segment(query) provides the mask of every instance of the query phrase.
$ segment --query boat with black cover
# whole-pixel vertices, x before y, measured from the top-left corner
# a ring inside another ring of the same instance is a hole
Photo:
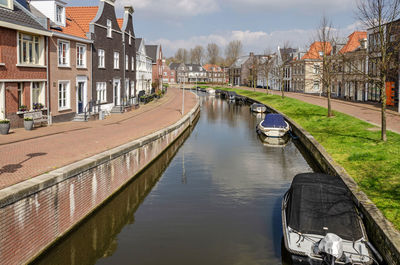
[[[267,110],[266,106],[262,104],[258,103],[253,103],[250,108],[251,111],[254,112],[261,113],[265,113]]]
[[[290,188],[284,196],[282,203],[282,212],[283,234],[285,248],[290,254],[293,264],[322,264],[326,265],[343,264],[348,265],[352,264],[363,265],[372,264],[377,259],[382,259],[368,240],[362,220],[352,199],[351,192],[339,177],[318,173],[304,173],[295,176]],[[372,253],[378,258],[374,259]]]

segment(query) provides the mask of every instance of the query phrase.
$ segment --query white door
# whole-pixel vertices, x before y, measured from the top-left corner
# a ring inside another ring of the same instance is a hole
[[[120,106],[120,97],[121,93],[120,89],[121,89],[120,81],[119,79],[115,79],[113,83],[113,89],[114,97],[114,101],[113,101],[115,106]]]
[[[4,83],[0,83],[0,119],[5,119],[5,87]]]

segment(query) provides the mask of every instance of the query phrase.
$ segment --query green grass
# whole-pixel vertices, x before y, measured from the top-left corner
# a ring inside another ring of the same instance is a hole
[[[280,111],[292,119],[314,136],[316,140],[320,143],[338,164],[345,168],[348,173],[352,176],[359,186],[390,221],[400,230],[400,135],[392,132],[387,133],[388,141],[383,143],[380,139],[381,136],[380,131],[377,127],[353,117],[339,112],[334,112],[334,117],[327,119],[327,109],[325,108],[313,105],[291,98],[265,94],[264,93],[237,89],[223,88],[226,90],[233,90],[240,94],[254,99],[264,103]]]

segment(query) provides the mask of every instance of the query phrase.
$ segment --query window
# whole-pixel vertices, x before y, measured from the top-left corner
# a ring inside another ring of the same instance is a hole
[[[42,87],[40,82],[32,82],[31,87],[32,88],[31,95],[31,101],[32,106],[35,104],[42,103],[43,105],[44,101],[44,95]]]
[[[316,80],[314,82],[314,87],[313,88],[315,91],[319,91],[319,82],[320,81]]]
[[[164,72],[164,76],[167,76],[169,74],[166,72]]]
[[[319,74],[320,72],[320,66],[318,65],[314,65],[314,74]]]
[[[112,38],[112,21],[108,19],[107,20],[107,37]]]
[[[119,69],[119,54],[118,52],[114,52],[114,69]]]
[[[24,105],[24,83],[18,83],[18,107],[22,107],[20,106]]]
[[[98,52],[98,67],[101,68],[105,68],[105,51],[101,49],[99,49]]]
[[[64,8],[62,6],[58,5],[56,5],[56,22],[62,24],[64,24],[64,18],[63,20],[64,14]]]
[[[24,64],[36,64],[34,65],[40,64],[40,62],[42,51],[44,46],[40,37],[35,35],[25,34],[19,33],[19,63]]]
[[[7,7],[5,8],[13,9],[13,0],[0,0],[0,6]]]
[[[86,67],[86,46],[84,45],[77,44],[77,67]]]
[[[59,81],[59,83],[58,88],[59,86],[58,93],[58,106],[59,110],[64,110],[69,108],[69,97],[70,93],[69,90],[70,84],[69,86],[69,81]]]
[[[134,58],[132,55],[131,62],[131,70],[134,71],[135,61],[134,63]]]
[[[61,66],[68,66],[70,65],[69,60],[69,42],[59,40],[58,43],[58,65]]]
[[[128,39],[129,44],[130,46],[132,42],[132,38],[131,31],[129,31],[129,41]]]
[[[129,57],[130,56],[126,55],[125,60],[125,66],[126,70],[129,70]]]
[[[97,100],[101,103],[107,102],[106,83],[107,82],[97,82],[96,84],[97,96]]]

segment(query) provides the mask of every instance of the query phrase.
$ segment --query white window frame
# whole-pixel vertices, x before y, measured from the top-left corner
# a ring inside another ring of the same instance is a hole
[[[63,25],[65,25],[65,18],[64,20],[65,8],[63,6],[56,4],[55,11],[55,15],[56,23]],[[61,14],[58,12],[61,11]]]
[[[96,83],[97,99],[99,103],[106,103],[107,101],[107,83],[105,82],[98,82]]]
[[[13,0],[6,0],[7,4],[5,5],[0,3],[0,6],[5,7],[9,9],[13,9]]]
[[[132,35],[130,29],[129,31],[129,40],[128,41],[130,46],[132,43]]]
[[[131,58],[131,71],[134,71],[135,64],[134,57],[133,55]]]
[[[119,60],[119,52],[114,52],[114,69],[119,69],[120,66],[119,63],[120,65]]]
[[[98,52],[98,68],[105,68],[105,50],[101,49],[99,49]]]
[[[45,95],[44,82],[31,82],[30,89],[30,106],[32,110],[35,103],[40,103],[45,106]],[[37,102],[34,102],[34,96],[35,90],[39,90]],[[37,88],[36,86],[37,84]]]
[[[125,70],[129,70],[129,57],[127,54],[125,57]]]
[[[77,61],[76,64],[77,68],[86,68],[87,55],[86,51],[87,47],[85,44],[77,44],[76,47],[76,57]],[[82,58],[80,58],[80,48],[82,48],[83,49]],[[83,62],[80,62],[81,61]]]
[[[58,64],[58,67],[70,67],[70,42],[65,40],[58,40],[57,43]],[[61,55],[60,44],[65,45],[66,49],[65,56],[65,62],[61,61],[62,60]]]
[[[42,36],[18,32],[17,44],[18,64],[16,65],[37,65],[44,66],[44,40]],[[26,57],[24,61],[24,51],[25,50]],[[32,50],[29,49],[29,45],[32,45]],[[29,37],[33,38],[31,40],[25,39]],[[32,54],[29,52],[32,51]],[[26,49],[23,48],[26,47]]]
[[[107,19],[107,36],[108,38],[112,38],[112,21],[109,19]]]
[[[59,80],[58,83],[58,91],[57,89],[58,95],[57,93],[58,101],[58,110],[60,111],[67,110],[71,109],[70,104],[70,94],[71,96],[70,89],[71,91],[70,81],[68,80]],[[60,85],[64,85],[63,89],[65,90],[65,93],[62,93],[62,98],[60,98]],[[62,106],[60,103],[60,99],[63,100],[64,104]]]

